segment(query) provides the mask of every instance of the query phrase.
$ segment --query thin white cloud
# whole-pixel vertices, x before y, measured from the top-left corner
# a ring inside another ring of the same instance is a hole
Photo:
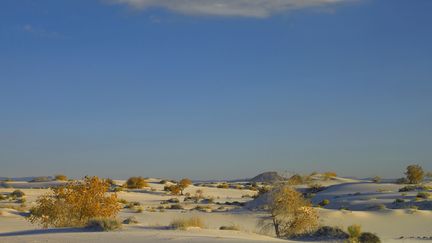
[[[164,8],[174,12],[190,15],[201,15],[224,16],[259,17],[260,18],[267,17],[273,14],[301,9],[328,6],[354,0],[105,0],[112,3],[123,4],[127,5],[135,9]]]
[[[63,38],[64,36],[56,32],[48,31],[44,29],[40,28],[36,28],[33,26],[29,24],[25,25],[24,25],[22,29],[26,32],[32,34],[37,35],[35,36],[46,38]]]

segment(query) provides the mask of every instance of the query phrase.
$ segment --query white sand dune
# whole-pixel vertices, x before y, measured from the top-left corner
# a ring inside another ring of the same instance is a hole
[[[205,197],[214,198],[214,203],[201,203],[200,206],[208,206],[213,210],[206,212],[192,209],[199,204],[191,202],[183,202],[184,196],[172,196],[163,191],[164,185],[159,183],[160,179],[150,179],[150,187],[142,190],[129,190],[117,193],[119,197],[131,202],[139,202],[144,211],[139,213],[131,209],[122,209],[118,218],[135,217],[139,223],[135,225],[125,225],[123,230],[116,232],[91,232],[81,229],[55,229],[41,230],[37,225],[33,225],[26,221],[22,213],[15,209],[6,208],[10,206],[18,207],[19,204],[6,200],[0,201],[0,242],[150,242],[160,243],[169,242],[290,242],[285,240],[275,239],[272,230],[264,232],[258,225],[258,221],[267,215],[262,211],[252,211],[247,209],[263,203],[262,197],[255,200],[251,198],[257,191],[234,189],[223,189],[214,187],[198,186],[190,186],[184,191],[193,195],[198,190],[202,190]],[[432,210],[393,209],[377,210],[371,207],[378,204],[390,204],[402,195],[398,191],[402,185],[387,183],[380,184],[344,178],[336,178],[331,180],[323,181],[329,187],[325,190],[317,193],[313,200],[315,204],[324,199],[328,199],[332,202],[324,208],[319,209],[321,224],[345,228],[349,225],[358,224],[362,226],[363,230],[373,232],[379,235],[384,242],[420,242],[419,237],[432,237]],[[183,231],[177,230],[171,230],[166,228],[173,219],[197,216],[203,220],[206,228]],[[15,183],[25,194],[27,208],[32,205],[38,196],[48,192],[48,189],[32,189],[32,183],[24,182]],[[167,209],[161,212],[156,208],[164,201],[171,198],[178,198],[185,209],[173,210]],[[232,201],[249,202],[246,208],[223,204]],[[235,225],[240,227],[240,231],[221,231],[218,227]],[[0,188],[0,193],[4,194],[11,193],[15,188]],[[410,200],[414,198],[415,191],[404,194],[405,199]],[[49,182],[38,183],[43,188],[54,185]],[[341,206],[349,208],[349,210],[339,210]],[[125,181],[117,181],[120,185]]]

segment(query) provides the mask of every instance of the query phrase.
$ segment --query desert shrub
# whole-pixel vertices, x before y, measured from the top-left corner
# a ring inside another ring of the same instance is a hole
[[[322,184],[317,183],[313,183],[308,185],[309,189],[308,187],[308,192],[313,193],[317,193],[325,189],[326,188],[321,185]]]
[[[117,186],[119,187],[114,187],[112,190],[112,192],[119,192],[123,191],[123,187],[121,187]]]
[[[418,189],[418,187],[413,185],[408,185],[410,186],[406,186],[399,189],[399,192],[405,192],[414,191]]]
[[[397,179],[395,183],[398,184],[408,184],[409,182],[409,180],[408,179],[403,177],[404,178],[401,178]]]
[[[382,204],[378,204],[377,206],[376,204],[376,209],[379,210],[383,210],[387,209],[386,205]]]
[[[44,177],[37,177],[33,178],[30,182],[48,182],[53,180],[49,177],[42,176]]]
[[[191,185],[192,183],[192,181],[191,180],[187,178],[184,178],[180,180],[178,184],[178,186],[180,189],[181,195],[183,195],[184,189]]]
[[[158,183],[163,184],[165,184],[169,181],[165,180],[162,180]]]
[[[237,225],[231,225],[229,226],[223,226],[219,227],[219,230],[229,230],[236,231],[240,231],[240,227]]]
[[[226,189],[230,187],[229,186],[227,183],[224,183],[217,185],[217,189],[218,188]]]
[[[204,223],[202,219],[198,217],[190,217],[192,218],[184,219],[177,219],[173,220],[170,224],[170,226],[172,229],[176,229],[185,230],[191,227],[205,228],[204,227]]]
[[[315,231],[314,232],[302,235],[298,238],[303,238],[317,240],[342,240],[347,239],[349,238],[349,234],[345,232],[341,229],[337,227],[326,226],[322,226]]]
[[[99,218],[93,218],[87,221],[86,228],[97,231],[111,231],[118,230],[122,228],[121,222],[118,220],[114,218],[97,217]]]
[[[23,191],[19,190],[14,190],[10,195],[10,196],[18,198],[20,198],[26,195],[25,194]]]
[[[324,172],[323,175],[324,175],[324,179],[328,180],[337,176],[337,173],[335,172],[331,172],[332,171],[328,172]]]
[[[36,202],[37,205],[30,210],[30,214],[27,219],[32,223],[38,223],[47,228],[48,226],[59,227],[74,227],[86,225],[91,218],[112,218],[116,216],[120,209],[120,207],[117,201],[117,196],[114,194],[106,196],[108,185],[97,177],[86,177],[83,182],[71,182],[66,185],[59,187],[51,188],[51,192],[39,197]]]
[[[170,209],[174,209],[172,210],[179,209],[184,209],[184,207],[180,204],[172,204],[174,205],[170,205],[169,208]]]
[[[397,203],[395,204],[399,203],[403,203],[406,201],[404,199],[398,198],[396,199],[395,199],[394,203]]]
[[[110,178],[105,178],[104,180],[108,185],[112,187],[112,186],[116,186],[115,182],[113,182],[115,181]]]
[[[288,179],[287,183],[290,185],[299,185],[303,183],[303,177],[301,175],[297,174],[296,174],[292,176]]]
[[[329,204],[331,202],[327,199],[322,200],[319,204],[321,206],[325,206]]]
[[[304,198],[301,193],[286,185],[280,185],[270,192],[269,199],[267,205],[270,215],[272,223],[271,224],[274,228],[277,237],[291,237],[300,234],[311,232],[317,228],[318,224],[318,214],[309,201]]]
[[[350,242],[358,242],[358,238],[360,237],[361,233],[361,226],[359,225],[353,224],[355,225],[348,226],[347,230],[349,235]]]
[[[376,176],[371,180],[375,183],[380,183],[381,181],[381,177],[377,176]]]
[[[169,191],[172,195],[179,195],[181,192],[181,188],[177,185],[172,185],[168,186],[165,186],[164,189],[165,191]]]
[[[372,233],[368,232],[364,232],[358,238],[360,243],[381,243],[381,242],[380,238],[376,235]]]
[[[60,174],[56,175],[54,177],[55,180],[60,181],[67,181],[68,179],[68,177],[64,175]]]
[[[181,201],[177,198],[171,198],[165,201],[169,202],[167,203],[178,203]]]
[[[148,184],[146,180],[142,177],[130,177],[126,182],[126,187],[130,189],[140,189],[146,187],[148,187]]]
[[[7,197],[6,197],[2,194],[0,194],[0,201],[3,200],[7,199]]]
[[[426,192],[418,192],[419,193],[415,196],[418,198],[427,199],[430,197],[430,193]]]
[[[125,224],[137,224],[138,222],[138,221],[135,217],[131,216],[133,217],[129,217],[125,219],[124,219],[122,223]]]
[[[421,166],[419,165],[409,165],[406,169],[405,175],[408,180],[410,184],[416,184],[422,182],[424,178],[424,174],[425,174]]]
[[[122,198],[117,200],[119,201],[118,202],[122,204],[127,204],[128,202],[128,201]]]

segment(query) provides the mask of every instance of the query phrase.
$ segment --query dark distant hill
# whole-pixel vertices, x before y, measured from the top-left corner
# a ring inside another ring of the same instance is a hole
[[[249,180],[252,182],[264,182],[271,183],[284,180],[285,178],[281,176],[276,172],[265,172],[258,175],[251,179]]]
[[[34,180],[36,178],[42,178],[40,177],[18,177],[14,178],[6,177],[0,177],[0,181],[5,181],[9,179],[9,180],[16,181],[26,181],[28,182]],[[52,179],[52,177],[50,176],[46,176],[46,178],[48,178]]]

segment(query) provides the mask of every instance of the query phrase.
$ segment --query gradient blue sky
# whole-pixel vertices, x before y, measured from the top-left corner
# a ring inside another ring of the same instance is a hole
[[[162,177],[190,177],[196,179],[211,179],[248,177],[267,170],[306,172],[334,170],[343,175],[364,177],[369,176],[400,177],[406,165],[414,162],[432,170],[432,0],[336,0],[334,4],[327,0],[250,1],[234,0],[155,1],[143,0],[39,0],[2,0],[0,8],[0,176],[50,175],[61,172],[78,178],[87,174],[120,178],[135,175]]]

